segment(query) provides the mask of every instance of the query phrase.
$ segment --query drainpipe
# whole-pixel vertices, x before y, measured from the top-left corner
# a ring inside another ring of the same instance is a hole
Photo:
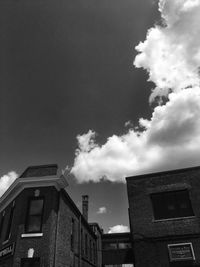
[[[60,217],[60,196],[61,194],[59,190],[58,195],[57,211],[56,226],[55,236],[55,240],[54,255],[54,260],[53,267],[56,267],[56,260],[57,246],[58,230],[59,227],[58,226],[60,219],[59,221]]]
[[[82,259],[82,243],[81,228],[82,223],[81,220],[81,214],[79,217],[79,267],[83,266],[82,265],[81,263]]]

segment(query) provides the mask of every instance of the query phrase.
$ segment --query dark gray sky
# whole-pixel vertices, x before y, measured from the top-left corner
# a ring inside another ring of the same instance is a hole
[[[140,42],[144,40],[147,31],[159,18],[155,1],[145,0],[1,0],[0,5],[0,163],[0,177],[12,170],[20,174],[27,166],[39,164],[58,163],[60,168],[73,164],[75,150],[77,146],[76,135],[85,133],[91,128],[98,133],[98,141],[103,143],[107,137],[113,134],[122,134],[124,130],[124,123],[130,120],[136,123],[139,117],[148,117],[151,111],[148,103],[148,99],[152,85],[146,81],[147,77],[144,71],[135,69],[132,63],[136,53],[133,48]],[[76,185],[72,180],[68,189],[77,206],[81,200],[81,194],[89,193],[90,197],[90,219],[98,221],[106,230],[113,225],[120,224],[128,225],[128,219],[126,193],[126,186],[122,184],[113,184],[109,182],[104,182],[97,184],[91,184]],[[107,207],[107,214],[100,215],[95,212],[102,206]]]

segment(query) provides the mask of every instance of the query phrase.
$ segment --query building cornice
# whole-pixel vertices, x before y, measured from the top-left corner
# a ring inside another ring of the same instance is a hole
[[[0,199],[0,212],[6,208],[24,189],[28,188],[47,187],[52,186],[56,188],[59,191],[64,188],[68,187],[68,183],[65,176],[61,175],[60,177],[54,176],[31,177],[25,178],[17,178],[4,194],[2,196]]]

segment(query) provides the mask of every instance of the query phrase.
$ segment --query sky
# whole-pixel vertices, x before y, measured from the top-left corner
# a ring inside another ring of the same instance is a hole
[[[198,37],[200,33],[200,0],[194,0],[66,0],[3,0],[0,4],[0,74],[0,193],[2,194],[10,184],[28,166],[55,163],[68,174],[69,186],[67,190],[77,206],[81,209],[81,194],[89,194],[89,220],[99,222],[106,232],[127,231],[129,226],[128,217],[128,208],[125,177],[146,173],[199,165],[200,123],[199,119],[200,103],[199,77],[200,55],[200,41]]]

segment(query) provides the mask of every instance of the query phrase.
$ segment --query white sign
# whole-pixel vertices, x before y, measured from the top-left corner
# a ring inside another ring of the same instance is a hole
[[[12,255],[14,251],[14,243],[12,243],[12,244],[8,246],[0,251],[0,258],[1,258],[8,255]]]

